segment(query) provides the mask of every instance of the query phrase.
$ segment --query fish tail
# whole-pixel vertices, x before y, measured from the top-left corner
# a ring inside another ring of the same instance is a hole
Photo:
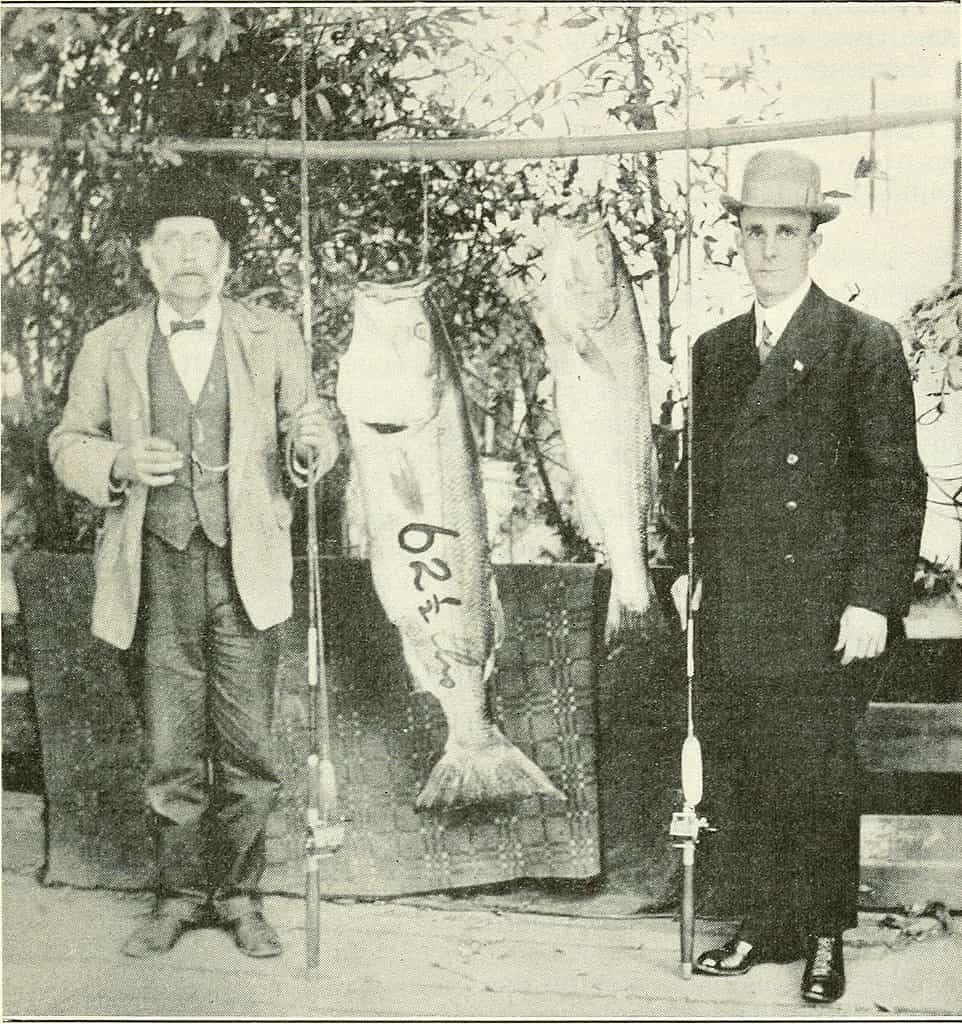
[[[544,772],[496,728],[492,727],[490,742],[479,748],[449,744],[430,775],[415,804],[419,808],[452,807],[484,802],[517,800],[536,795],[565,800],[565,796],[553,784]]]
[[[640,608],[627,605],[613,593],[609,599],[604,635],[605,643],[609,650],[613,650],[630,636],[640,639],[656,640],[662,637],[664,632],[664,622],[655,596],[651,595],[645,607]]]

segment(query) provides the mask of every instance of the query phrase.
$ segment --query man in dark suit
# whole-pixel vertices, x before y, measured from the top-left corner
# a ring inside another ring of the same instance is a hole
[[[741,200],[724,195],[722,205],[739,220],[738,246],[755,291],[754,308],[699,337],[693,349],[692,439],[693,505],[703,723],[714,740],[706,748],[707,784],[732,793],[732,823],[745,858],[751,858],[741,926],[725,946],[701,954],[696,969],[717,976],[739,975],[761,962],[806,959],[801,991],[807,1002],[831,1003],[844,993],[842,932],[857,924],[859,818],[855,734],[882,656],[908,607],[924,509],[924,473],[917,455],[912,390],[899,339],[893,327],[829,297],[809,277],[809,265],[822,243],[817,228],[839,212],[822,197],[818,166],[789,150],[767,150],[753,156],[745,170]],[[687,576],[672,589],[680,612],[684,611]]]
[[[106,510],[96,547],[92,633],[113,646],[127,649],[139,627],[144,639],[144,703],[148,767],[145,790],[156,828],[157,898],[154,911],[126,942],[125,953],[144,958],[168,951],[187,927],[216,915],[246,955],[261,957],[281,952],[278,937],[262,913],[258,887],[265,864],[265,829],[279,783],[270,737],[280,625],[292,612],[291,510],[284,484],[286,442],[295,460],[316,456],[319,470],[327,471],[339,453],[336,434],[313,389],[304,345],[290,320],[271,311],[228,300],[221,295],[232,246],[246,229],[246,216],[222,181],[183,166],[158,173],[133,213],[131,230],[158,297],[153,301],[104,324],[86,337],[71,373],[68,402],[48,444],[54,469],[64,485]]]

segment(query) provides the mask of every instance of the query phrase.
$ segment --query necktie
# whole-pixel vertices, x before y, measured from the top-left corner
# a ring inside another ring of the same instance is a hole
[[[203,330],[206,322],[202,319],[196,319],[191,321],[171,321],[169,330],[171,336],[179,331],[190,330]]]
[[[774,344],[769,343],[772,333],[767,323],[763,320],[761,326],[758,347],[759,362],[763,365],[774,348]]]

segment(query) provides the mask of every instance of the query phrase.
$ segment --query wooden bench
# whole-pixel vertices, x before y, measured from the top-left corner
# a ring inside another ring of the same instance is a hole
[[[910,697],[870,703],[860,737],[860,752],[867,774],[866,812],[861,819],[861,876],[865,894],[863,906],[885,908],[938,899],[954,910],[962,909],[962,653],[962,617],[956,608],[914,609],[906,621],[907,643],[882,696]]]

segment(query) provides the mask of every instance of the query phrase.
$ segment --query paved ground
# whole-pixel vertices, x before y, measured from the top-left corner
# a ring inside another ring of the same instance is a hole
[[[3,898],[3,1015],[158,1017],[388,1017],[446,1016],[679,1017],[892,1016],[897,1015],[948,1016],[962,1011],[962,944],[958,936],[925,942],[897,952],[878,945],[848,947],[849,990],[833,1008],[807,1007],[796,996],[801,965],[765,965],[738,979],[681,978],[677,974],[676,926],[669,920],[595,920],[470,909],[446,911],[402,904],[325,904],[322,909],[324,963],[318,977],[308,978],[303,966],[303,905],[295,899],[268,899],[268,911],[287,947],[277,960],[252,961],[239,954],[225,934],[208,930],[189,933],[168,956],[148,964],[124,958],[117,949],[149,905],[145,897],[44,888],[21,876],[5,874]],[[700,945],[721,935],[721,925],[700,926]],[[869,921],[851,937],[862,942],[872,926]]]
[[[239,953],[225,933],[205,929],[187,934],[169,955],[147,964],[122,956],[119,945],[150,907],[147,896],[41,886],[33,877],[41,857],[39,828],[3,829],[3,1010],[4,1018],[26,1016],[151,1018],[192,1017],[304,1018],[441,1017],[685,1018],[888,1017],[908,1015],[962,1019],[962,932],[889,949],[894,932],[877,927],[878,915],[866,915],[859,929],[847,935],[848,991],[832,1008],[809,1007],[797,995],[802,964],[761,966],[740,979],[680,978],[677,967],[677,924],[670,919],[631,916],[632,900],[626,893],[566,900],[529,890],[455,898],[443,895],[377,903],[327,902],[322,905],[323,967],[316,977],[308,977],[304,968],[304,908],[300,899],[268,898],[267,909],[287,948],[277,960],[253,961]],[[725,922],[699,922],[699,950],[728,935]],[[24,822],[30,816],[4,813],[5,823]],[[5,813],[17,798],[4,793]]]

